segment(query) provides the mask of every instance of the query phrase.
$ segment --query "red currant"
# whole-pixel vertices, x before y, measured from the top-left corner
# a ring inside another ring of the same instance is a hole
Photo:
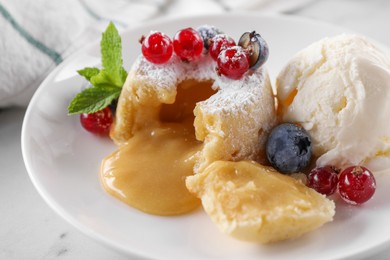
[[[167,62],[171,58],[173,51],[173,47],[172,42],[170,38],[164,34],[160,32],[152,32],[146,37],[141,37],[142,48],[142,52],[145,58],[150,62],[157,64],[162,64]]]
[[[107,107],[103,109],[94,113],[88,114],[82,113],[84,114],[80,114],[80,121],[82,126],[88,131],[98,135],[108,135],[111,126],[113,122],[113,115],[111,109]]]
[[[339,177],[338,190],[343,200],[350,204],[356,205],[357,204],[361,204],[367,201],[374,195],[376,187],[376,183],[375,179],[373,175],[367,168],[360,166],[353,166],[349,167],[342,171]]]
[[[195,30],[191,28],[187,28],[177,32],[173,39],[173,47],[176,54],[182,59],[186,61],[191,61],[195,59],[200,56],[203,50],[203,39],[201,35]]]
[[[209,49],[210,56],[216,61],[217,61],[218,56],[221,51],[229,47],[235,46],[236,45],[234,40],[230,37],[224,34],[219,34],[215,36],[210,40]]]
[[[247,54],[242,47],[238,46],[232,46],[234,47],[229,47],[224,50],[218,55],[217,62],[217,72],[229,78],[234,79],[239,79],[248,71],[249,67],[249,63]]]
[[[322,167],[318,167],[312,170],[311,171],[308,175],[307,180],[307,186],[311,188],[312,188],[318,192],[327,196],[331,195],[335,192],[337,188],[338,178],[338,172],[334,167],[330,166],[326,166]]]

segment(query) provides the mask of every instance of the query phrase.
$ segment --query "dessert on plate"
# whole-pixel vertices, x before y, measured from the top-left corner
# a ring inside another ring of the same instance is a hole
[[[370,199],[375,191],[375,178],[369,169],[389,160],[387,143],[390,137],[389,128],[372,129],[363,122],[369,113],[377,113],[368,121],[371,125],[381,123],[388,104],[379,96],[389,91],[387,82],[389,62],[373,45],[361,37],[344,35],[315,43],[298,53],[278,75],[276,87],[277,93],[273,93],[270,80],[265,66],[268,56],[268,45],[256,31],[244,33],[237,42],[213,26],[204,25],[196,29],[188,28],[178,31],[172,39],[164,33],[153,31],[140,39],[142,53],[136,60],[128,73],[122,67],[120,37],[111,23],[101,40],[103,69],[88,68],[78,72],[94,85],[77,96],[69,108],[70,113],[81,113],[81,122],[87,130],[100,134],[108,134],[118,146],[117,150],[103,159],[100,174],[101,183],[107,192],[131,206],[149,214],[162,215],[178,215],[190,212],[202,204],[204,210],[221,231],[241,240],[269,243],[298,237],[333,220],[336,205],[328,197],[337,191],[344,200],[352,204],[361,204]],[[374,147],[365,150],[356,145],[356,141],[368,145],[372,142]],[[99,103],[90,100],[90,96],[100,96]],[[353,135],[348,135],[349,127],[353,128]]]

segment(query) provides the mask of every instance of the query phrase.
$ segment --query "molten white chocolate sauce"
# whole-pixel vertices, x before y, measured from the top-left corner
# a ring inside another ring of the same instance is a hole
[[[106,191],[127,204],[149,214],[162,215],[176,215],[185,213],[194,209],[200,204],[200,200],[190,193],[185,186],[185,177],[194,174],[193,170],[197,157],[197,152],[202,149],[202,143],[196,140],[193,126],[194,118],[193,112],[196,102],[206,99],[216,92],[211,89],[211,83],[189,81],[179,85],[175,103],[162,105],[159,117],[156,122],[136,131],[131,139],[102,161],[100,176],[101,182]]]

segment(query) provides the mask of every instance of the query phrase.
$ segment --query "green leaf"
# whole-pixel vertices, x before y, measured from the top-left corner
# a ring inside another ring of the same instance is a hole
[[[113,100],[118,98],[121,92],[121,88],[109,86],[105,86],[95,87],[85,89],[81,93],[77,94],[71,102],[68,108],[68,114],[70,115],[74,114],[87,113],[93,113],[103,109],[109,105]]]
[[[90,81],[92,85],[96,87],[108,85],[112,86],[121,87],[123,86],[121,85],[117,85],[113,82],[112,81],[110,76],[104,69],[100,71],[99,74],[95,75],[96,76],[91,77]]]
[[[68,110],[68,114],[92,113],[96,112],[108,106],[111,102],[119,97],[123,85],[127,77],[127,71],[123,68],[121,39],[119,34],[113,23],[111,21],[110,23],[105,31],[102,35],[101,46],[102,63],[103,69],[94,68],[88,67],[78,71],[78,73],[89,81],[94,87],[89,88],[76,95],[69,105]]]
[[[91,78],[92,77],[96,75],[99,74],[100,70],[97,68],[93,68],[87,67],[83,69],[77,71],[79,75],[84,76],[82,77],[86,78],[89,82]]]
[[[120,85],[122,82],[121,71],[123,63],[122,58],[122,53],[121,38],[116,28],[111,21],[106,30],[102,35],[102,39],[100,45],[101,45],[102,63],[103,67],[114,85]]]
[[[108,85],[114,86],[119,88],[123,88],[122,87],[127,77],[127,72],[122,68],[119,73],[120,73],[120,77],[117,81],[113,82],[111,76],[110,78],[110,74],[105,70],[104,69],[99,72],[99,74],[95,75],[90,78],[90,81],[93,86],[97,86]]]

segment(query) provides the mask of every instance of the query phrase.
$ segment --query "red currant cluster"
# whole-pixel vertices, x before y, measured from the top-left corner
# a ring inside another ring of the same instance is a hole
[[[366,168],[362,166],[352,166],[347,168],[340,172],[339,170],[331,166],[326,166],[313,169],[308,175],[307,180],[307,186],[308,186],[314,189],[318,192],[327,196],[332,195],[337,190],[343,200],[350,204],[355,205],[364,203],[370,199],[374,195],[376,187],[376,182],[373,174]]]
[[[241,37],[237,46],[233,39],[216,28],[212,26],[200,26],[197,30],[190,28],[183,29],[177,32],[172,40],[166,35],[160,32],[152,32],[147,36],[142,36],[140,42],[142,45],[142,52],[145,58],[150,62],[157,64],[163,64],[169,61],[174,52],[179,57],[184,61],[189,62],[193,61],[203,53],[209,52],[210,56],[217,62],[217,73],[232,79],[240,79],[250,68],[255,69],[261,66],[268,59],[268,46],[262,37],[254,31],[245,33]]]
[[[162,64],[167,62],[172,57],[173,51],[183,60],[188,62],[193,60],[200,56],[202,52],[203,48],[203,41],[201,35],[191,28],[187,28],[178,32],[174,37],[173,42],[168,36],[163,33],[159,32],[152,32],[147,36],[141,36],[140,42],[142,45],[142,52],[145,58],[149,61],[156,64]]]

